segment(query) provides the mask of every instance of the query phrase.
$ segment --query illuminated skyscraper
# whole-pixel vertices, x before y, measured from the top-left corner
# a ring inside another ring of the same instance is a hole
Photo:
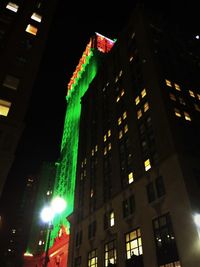
[[[81,99],[89,87],[90,84],[94,78],[105,53],[108,53],[114,44],[114,41],[107,38],[98,33],[96,33],[90,40],[78,64],[68,85],[67,97],[67,105],[61,149],[60,158],[57,164],[57,170],[56,179],[53,196],[60,196],[66,199],[67,207],[66,212],[56,217],[53,223],[54,226],[51,243],[52,244],[59,231],[60,225],[65,225],[67,228],[68,234],[70,226],[65,217],[72,213],[74,205],[74,195],[76,176],[77,161],[79,137],[79,125],[81,113]]]

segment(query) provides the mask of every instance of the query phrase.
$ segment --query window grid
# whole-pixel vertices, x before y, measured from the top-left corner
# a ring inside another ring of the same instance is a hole
[[[94,251],[93,249],[90,253],[89,251],[88,258],[88,267],[97,267],[97,250],[95,249]]]
[[[114,264],[116,264],[117,258],[116,242],[116,240],[113,240],[105,244],[105,250],[104,248],[105,257],[104,259],[105,263],[105,267],[107,267],[109,263]]]
[[[138,256],[142,254],[143,254],[142,244],[141,233],[140,228],[138,228],[126,234],[126,258],[129,259],[130,259],[133,254]]]

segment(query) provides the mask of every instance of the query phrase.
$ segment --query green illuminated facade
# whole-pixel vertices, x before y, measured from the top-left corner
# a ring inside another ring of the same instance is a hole
[[[54,227],[51,236],[51,245],[53,244],[53,240],[58,234],[61,225],[65,225],[69,234],[70,225],[66,218],[70,214],[72,213],[74,205],[74,197],[76,174],[78,152],[79,132],[79,124],[81,112],[81,99],[89,87],[97,72],[102,53],[108,52],[113,46],[114,42],[96,33],[95,37],[92,38],[87,46],[68,86],[67,103],[67,107],[62,140],[60,158],[57,167],[55,184],[54,188],[53,197],[60,196],[65,199],[67,206],[66,210],[60,215],[56,216],[53,222]]]

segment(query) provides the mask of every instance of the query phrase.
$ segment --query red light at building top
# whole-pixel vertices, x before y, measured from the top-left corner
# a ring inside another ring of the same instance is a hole
[[[72,87],[81,71],[83,66],[86,62],[87,57],[90,55],[91,48],[95,48],[101,52],[104,53],[108,53],[112,48],[116,40],[112,40],[96,32],[94,37],[90,39],[89,43],[87,45],[85,50],[82,55],[76,68],[68,84],[68,87],[67,96]]]
[[[96,44],[97,48],[100,52],[105,53],[109,52],[112,48],[115,42],[115,41],[112,40],[96,32]]]

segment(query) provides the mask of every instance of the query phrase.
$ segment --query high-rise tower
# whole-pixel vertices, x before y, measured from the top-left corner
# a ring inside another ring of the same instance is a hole
[[[98,68],[101,63],[104,54],[110,51],[115,41],[108,39],[97,32],[90,40],[78,64],[68,85],[67,97],[67,106],[61,147],[60,158],[57,164],[57,170],[55,186],[53,195],[62,197],[66,200],[67,206],[66,212],[61,215],[56,217],[53,223],[54,227],[53,231],[51,245],[53,240],[57,235],[61,224],[66,225],[69,232],[70,225],[67,223],[66,218],[73,210],[74,204],[74,195],[76,176],[77,161],[79,137],[79,126],[81,111],[81,99],[97,73]]]
[[[134,11],[128,24],[118,37],[117,41],[99,69],[98,73],[90,84],[89,88],[82,98],[79,138],[74,211],[68,218],[71,222],[69,253],[69,266],[108,267],[194,267],[200,265],[200,245],[198,220],[200,216],[200,203],[199,199],[200,191],[200,144],[199,140],[200,128],[200,112],[199,67],[198,40],[173,25],[171,19],[148,11],[144,8],[137,7]]]

